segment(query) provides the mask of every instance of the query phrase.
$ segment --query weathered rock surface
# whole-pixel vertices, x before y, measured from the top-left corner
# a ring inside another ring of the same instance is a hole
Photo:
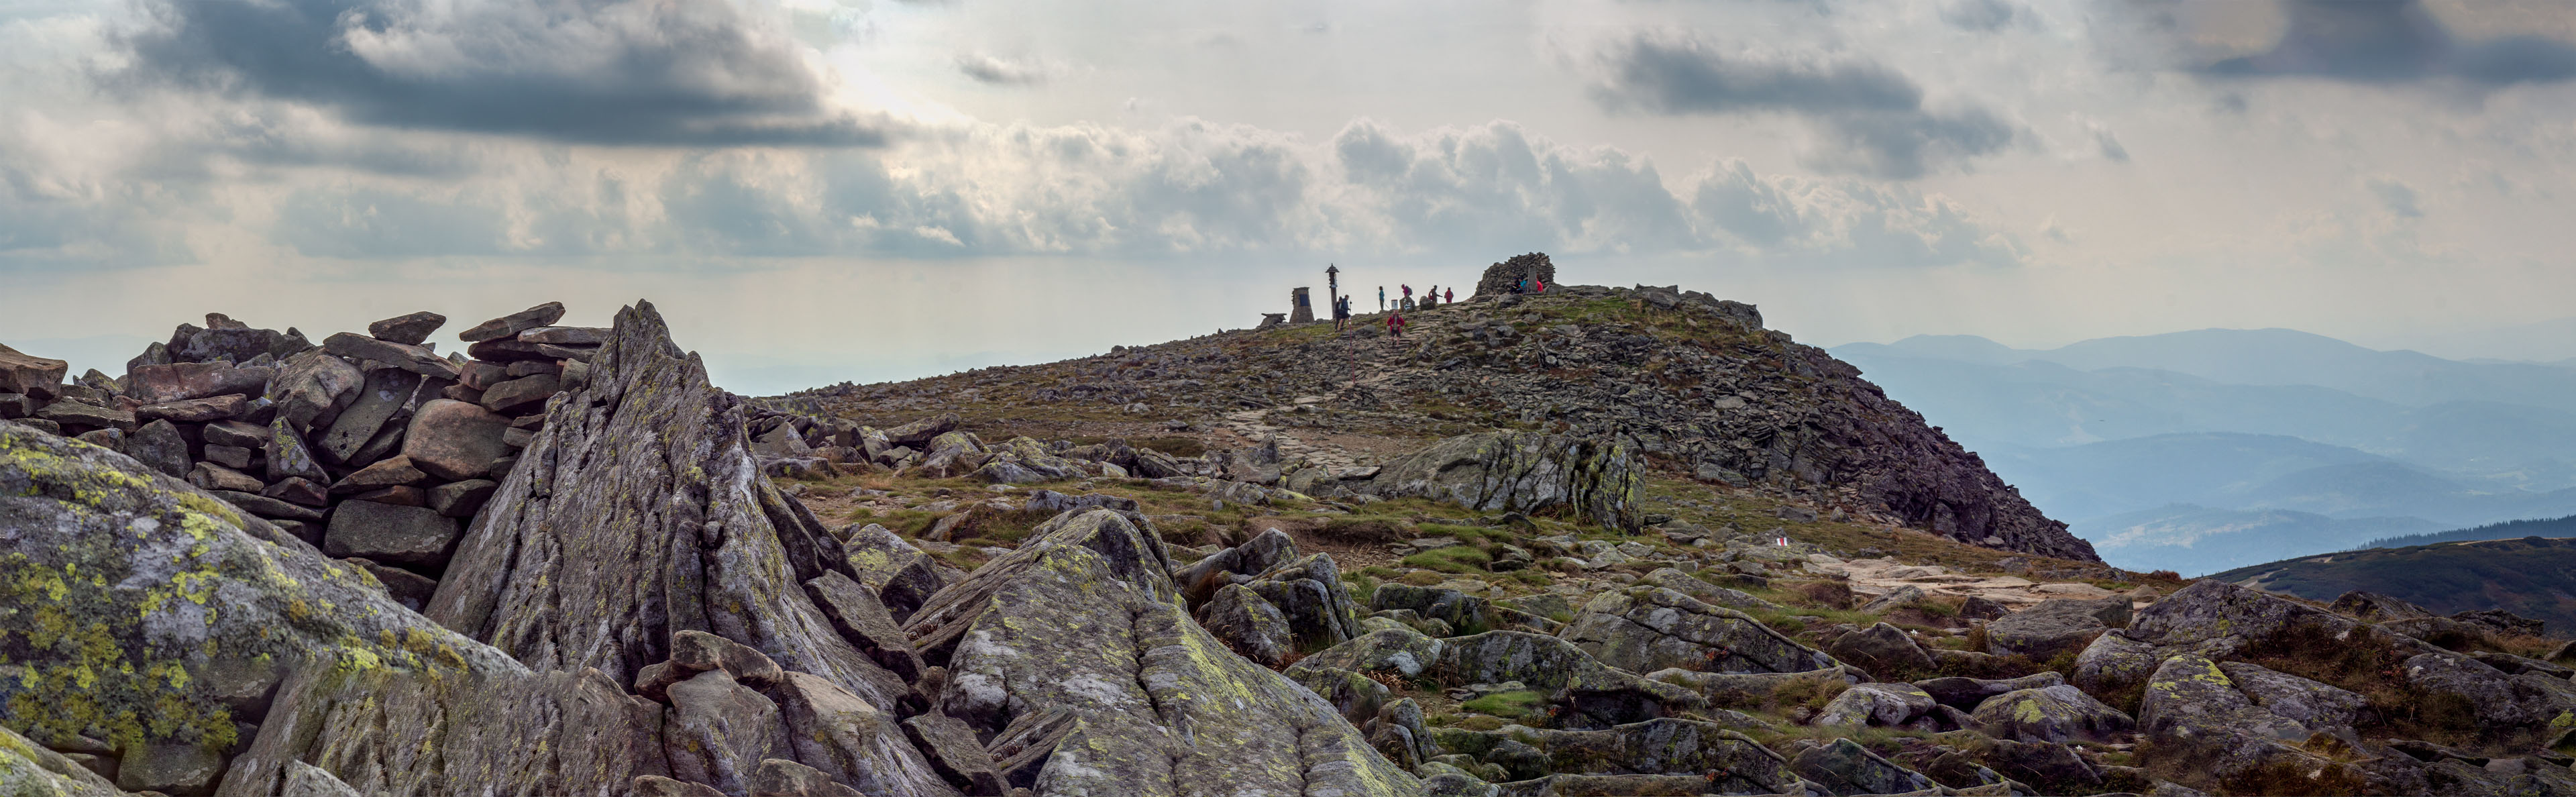
[[[2129,625],[2131,608],[2126,598],[2116,597],[2098,600],[2053,599],[1988,623],[1986,627],[1988,643],[1986,652],[1998,655],[2021,654],[2037,661],[2046,661],[2068,651],[2080,650],[2109,628]]]
[[[1796,793],[1800,785],[1787,760],[1740,733],[1713,723],[1667,718],[1592,730],[1551,730],[1512,726],[1493,731],[1438,729],[1431,732],[1442,750],[1505,765],[1515,779],[1535,779],[1558,773],[1574,775],[1688,775],[1700,777],[1707,793]],[[1524,748],[1535,756],[1516,759],[1508,753]]]
[[[649,302],[618,312],[615,338],[598,353],[588,385],[556,405],[460,545],[426,614],[541,669],[597,668],[619,682],[631,682],[643,667],[667,658],[673,634],[702,630],[752,647],[787,669],[819,676],[882,709],[896,705],[906,685],[844,638],[802,585],[830,570],[852,576],[836,542],[815,518],[761,477],[746,444],[741,400],[711,387],[697,358],[680,352]],[[433,402],[420,410],[404,452],[426,471],[445,459],[411,445],[436,418],[485,412],[460,402]]]
[[[1051,709],[1068,709],[1077,720],[1035,779],[1040,793],[1170,795],[1274,793],[1417,794],[1419,780],[1388,762],[1330,705],[1268,670],[1233,655],[1189,618],[1169,574],[1171,564],[1159,538],[1116,510],[1062,514],[1034,531],[1023,545],[940,592],[910,618],[907,629],[933,662],[944,661],[951,675],[938,700],[940,711],[987,732],[1002,730],[1015,719]]]
[[[1787,637],[1743,613],[1706,604],[1666,588],[1633,588],[1603,593],[1585,605],[1563,637],[1605,664],[1635,672],[1679,668],[1728,673],[1757,672],[1794,672],[1837,667],[1833,658]]]
[[[269,726],[269,689],[292,671],[438,672],[447,675],[523,672],[517,662],[400,607],[364,571],[330,559],[270,524],[120,454],[79,444],[13,423],[0,421],[0,531],[10,543],[0,562],[0,607],[0,637],[36,643],[12,649],[0,687],[0,723],[49,745],[88,735],[130,752],[202,746],[217,752],[242,741],[237,721]],[[129,782],[126,787],[185,792],[213,784]],[[130,767],[137,778],[151,776],[153,766]]]
[[[1993,737],[2026,742],[2064,743],[2070,741],[2117,742],[2135,727],[2135,722],[2127,715],[2069,685],[2059,685],[2009,692],[1986,699],[1972,712],[1980,730]]]
[[[1640,463],[1635,452],[1618,442],[1525,432],[1490,432],[1453,437],[1385,463],[1378,475],[1362,483],[1346,483],[1351,491],[1382,496],[1415,496],[1447,501],[1485,511],[1529,511],[1563,504],[1608,527],[1633,530],[1640,525],[1637,506]]]
[[[459,480],[483,477],[497,460],[509,452],[502,438],[509,427],[510,419],[470,403],[448,399],[434,399],[423,404],[414,414],[404,436],[401,451],[418,468],[442,479]]]

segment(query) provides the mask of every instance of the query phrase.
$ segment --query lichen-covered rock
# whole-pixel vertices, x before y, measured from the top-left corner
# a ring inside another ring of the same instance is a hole
[[[60,754],[41,746],[5,727],[0,727],[0,795],[43,795],[47,797],[122,797],[123,793],[111,782]]]
[[[668,687],[669,707],[660,739],[675,779],[707,784],[729,793],[745,793],[754,770],[762,760],[786,752],[787,737],[775,703],[721,669],[710,669]]]
[[[231,764],[218,797],[255,797],[278,794],[297,762],[310,764],[362,794],[440,794],[467,791],[522,794],[623,795],[638,775],[669,775],[660,738],[665,708],[625,692],[599,672],[495,672],[456,674],[343,669],[300,672],[283,683],[257,741]]]
[[[1910,684],[1875,682],[1854,685],[1830,701],[1812,721],[1818,725],[1833,725],[1899,727],[1930,711],[1939,704],[1927,692]]]
[[[765,692],[778,708],[786,746],[771,755],[792,758],[866,794],[893,797],[950,797],[958,792],[944,781],[898,726],[894,715],[875,707],[822,678],[804,673],[788,672]]]
[[[2136,726],[2132,718],[2069,685],[2059,685],[2013,691],[1990,697],[1975,708],[1972,715],[1981,731],[1991,736],[2025,742],[2065,743],[2069,741],[2116,742]]]
[[[881,525],[868,524],[847,530],[843,541],[844,559],[852,574],[863,585],[874,590],[895,621],[903,621],[946,584],[936,559]]]
[[[1296,648],[1295,634],[1289,619],[1277,608],[1252,590],[1240,584],[1228,584],[1197,609],[1195,616],[1200,625],[1238,654],[1267,666],[1277,666]]]
[[[1268,571],[1243,586],[1277,609],[1285,617],[1298,645],[1305,649],[1319,649],[1342,643],[1359,634],[1360,611],[1339,577],[1337,568],[1328,554],[1310,555]]]
[[[1412,496],[1447,501],[1483,511],[1529,511],[1548,506],[1568,506],[1603,526],[1631,530],[1641,527],[1637,496],[1642,465],[1634,451],[1620,442],[1518,431],[1496,431],[1453,437],[1385,463],[1378,475],[1364,482],[1344,482],[1351,491],[1387,497]]]
[[[1186,615],[1163,543],[1136,516],[1096,509],[1060,515],[1032,531],[1022,545],[933,596],[906,624],[919,649],[950,672],[938,709],[985,732],[1004,731],[1014,720],[1056,708],[1074,718],[1034,781],[1037,792],[1055,794],[1185,795],[1257,793],[1419,794],[1418,779],[1387,762],[1334,707],[1286,678],[1233,654]]]
[[[1847,738],[1839,738],[1830,743],[1808,747],[1790,759],[1790,769],[1798,775],[1822,785],[1835,794],[1898,794],[1932,789],[1937,786],[1930,778],[1889,761]]]
[[[11,648],[0,668],[0,723],[47,744],[85,735],[128,751],[161,744],[204,745],[220,751],[239,741],[235,722],[258,722],[266,703],[253,699],[293,668],[518,671],[519,664],[398,606],[363,570],[332,560],[268,523],[118,453],[0,421],[0,538],[8,541],[0,562],[0,636]]]
[[[1564,626],[1554,620],[1453,589],[1425,587],[1388,582],[1379,585],[1369,596],[1369,608],[1379,611],[1411,611],[1422,621],[1437,621],[1460,633],[1475,633],[1487,630],[1518,630],[1552,634]]]
[[[1494,751],[1506,745],[1523,745],[1538,754],[1534,764],[1549,773],[1580,775],[1688,775],[1700,777],[1707,793],[1795,793],[1798,781],[1787,760],[1743,734],[1710,722],[1664,718],[1593,730],[1549,730],[1510,725],[1496,731],[1439,730],[1434,735],[1445,752],[1471,755],[1491,761]]]
[[[2010,692],[2029,689],[2039,689],[2066,684],[2065,679],[2057,672],[2052,671],[2010,679],[1982,679],[1963,677],[1946,677],[1915,681],[1914,685],[1924,690],[1942,704],[1972,711],[1990,697]]]
[[[1272,527],[1240,545],[1222,549],[1174,571],[1173,578],[1194,601],[1210,598],[1217,588],[1234,581],[1224,577],[1229,576],[1255,577],[1298,558],[1298,550],[1293,540],[1284,532]]]
[[[2149,679],[2138,717],[2138,732],[2156,750],[2148,765],[2160,776],[2209,789],[2259,774],[2303,774],[2322,786],[2331,783],[2357,793],[2365,777],[2350,765],[2300,746],[2319,731],[2256,706],[2215,662],[2198,655],[2181,654],[2166,660]]]
[[[649,302],[619,311],[612,340],[593,356],[587,386],[549,405],[547,418],[458,547],[425,614],[541,669],[597,668],[619,682],[632,683],[641,668],[668,658],[672,637],[682,630],[703,630],[756,649],[786,669],[820,676],[881,708],[895,707],[908,686],[844,638],[802,585],[830,570],[852,576],[838,543],[806,509],[761,477],[746,440],[743,400],[712,387],[698,358],[681,353]],[[424,406],[414,426],[436,409]]]
[[[1834,658],[1865,669],[1882,677],[1894,678],[1933,670],[1934,662],[1930,655],[1902,630],[1882,621],[1871,626],[1835,636],[1825,647],[1825,652]]]
[[[1675,668],[1723,672],[1794,672],[1837,667],[1831,656],[1796,642],[1742,612],[1709,605],[1667,588],[1635,588],[1606,592],[1589,602],[1562,636],[1605,664],[1635,672]]]

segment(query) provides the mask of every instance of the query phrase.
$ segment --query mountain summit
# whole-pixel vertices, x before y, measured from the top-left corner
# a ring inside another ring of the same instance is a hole
[[[1313,461],[1349,464],[1467,431],[1509,428],[1633,443],[1655,467],[1710,484],[1796,499],[1824,513],[1923,530],[1969,544],[2085,561],[2100,561],[2090,546],[2041,513],[1972,454],[1829,354],[1764,326],[1756,307],[1674,287],[1550,286],[1543,295],[1499,294],[1410,314],[1401,337],[1387,331],[1380,314],[1344,332],[1317,324],[1224,333],[1044,365],[988,368],[910,382],[833,386],[786,397],[810,409],[893,424],[909,413],[946,408],[1014,427],[1035,424],[1066,437],[1127,434],[1142,421],[1186,426],[1219,417],[1240,446],[1277,433],[1282,448],[1313,452]]]

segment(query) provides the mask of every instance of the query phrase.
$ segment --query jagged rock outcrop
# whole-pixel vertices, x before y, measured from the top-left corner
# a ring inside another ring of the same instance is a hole
[[[523,673],[523,668],[505,656],[400,607],[364,569],[332,559],[274,526],[119,453],[0,421],[0,582],[0,634],[8,653],[0,668],[0,723],[51,747],[91,739],[107,758],[122,759],[121,787],[203,795],[223,771],[226,751],[266,722],[276,684],[297,670],[441,673]]]
[[[426,615],[495,646],[537,669],[596,668],[622,684],[669,655],[670,639],[680,631],[706,631],[754,648],[790,670],[816,675],[880,708],[893,708],[908,686],[845,639],[802,585],[831,571],[858,580],[836,539],[802,505],[787,498],[758,472],[743,422],[744,401],[709,385],[702,363],[672,343],[667,327],[648,301],[620,311],[582,386],[551,405],[545,421],[457,550]]]
[[[1616,441],[1514,431],[1497,431],[1453,437],[1385,463],[1377,475],[1363,482],[1344,482],[1343,490],[1385,497],[1412,496],[1443,500],[1484,511],[1530,511],[1562,504],[1603,525],[1631,531],[1640,525],[1637,490],[1641,465],[1632,449]]]
[[[1191,620],[1170,577],[1171,563],[1161,541],[1136,516],[1096,509],[1060,515],[1034,530],[1021,546],[944,589],[912,616],[906,627],[927,658],[948,668],[948,682],[937,699],[937,709],[984,732],[1002,731],[1018,720],[1052,710],[1070,711],[1075,723],[1034,780],[1042,793],[1169,795],[1230,794],[1252,791],[1401,795],[1420,792],[1419,781],[1384,758],[1336,709],[1276,673],[1227,653],[1222,644]]]

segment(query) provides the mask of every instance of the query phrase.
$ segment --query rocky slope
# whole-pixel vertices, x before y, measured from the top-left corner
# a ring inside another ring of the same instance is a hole
[[[1381,461],[1444,436],[1485,429],[1528,429],[1632,445],[1658,468],[1702,481],[1794,498],[1821,510],[1930,531],[1968,544],[2096,562],[2091,546],[2041,514],[1969,453],[1830,355],[1765,328],[1753,307],[1672,288],[1552,286],[1545,295],[1488,295],[1411,314],[1403,337],[1392,336],[1370,315],[1342,334],[1320,325],[1215,335],[1040,366],[990,368],[913,382],[824,388],[787,397],[785,406],[888,423],[925,411],[955,409],[999,422],[1092,420],[1105,433],[1141,436],[1117,420],[1171,422],[1204,430],[1226,425],[1278,433],[1290,451],[1329,465]],[[1337,439],[1345,434],[1396,440],[1391,446]],[[1047,430],[1082,435],[1088,430],[1052,422]],[[1260,442],[1247,434],[1235,446]]]
[[[646,303],[573,346],[526,340],[550,309],[479,325],[470,357],[439,358],[465,377],[508,356],[554,357],[544,401],[494,414],[509,434],[432,472],[299,505],[319,543],[259,513],[277,483],[340,484],[431,438],[430,403],[378,398],[413,417],[391,443],[307,462],[295,446],[340,422],[383,371],[444,370],[403,349],[343,341],[338,353],[289,333],[228,332],[178,347],[241,400],[169,425],[181,444],[159,448],[113,423],[140,410],[152,363],[67,386],[42,363],[0,364],[53,415],[0,427],[0,794],[59,794],[1338,795],[2576,793],[2566,726],[2576,717],[2576,652],[2507,612],[2438,617],[2390,597],[2356,593],[2325,607],[2214,581],[2190,583],[1960,539],[1870,504],[1867,482],[1700,478],[1668,435],[1595,435],[1571,417],[1501,423],[1470,395],[1424,391],[1420,402],[1362,398],[1406,380],[1534,378],[1505,366],[1410,370],[1412,341],[1326,338],[1309,326],[1220,341],[1211,351],[1281,369],[1262,350],[1379,345],[1398,355],[1355,388],[1205,408],[1211,379],[1155,406],[1065,400],[1082,383],[1137,389],[1111,358],[821,397],[750,401],[716,389]],[[241,474],[263,488],[211,490],[184,481],[247,412],[273,431]],[[385,514],[476,477],[495,484],[459,530],[408,537]],[[1711,324],[1638,299],[1569,309],[1599,327]],[[348,555],[330,548],[341,528],[414,543]],[[249,362],[283,353],[305,375],[354,370],[356,379],[284,379]],[[429,353],[399,318],[370,333]],[[1223,388],[1238,399],[1274,395],[1283,378]],[[1189,348],[1126,355],[1167,368]]]

